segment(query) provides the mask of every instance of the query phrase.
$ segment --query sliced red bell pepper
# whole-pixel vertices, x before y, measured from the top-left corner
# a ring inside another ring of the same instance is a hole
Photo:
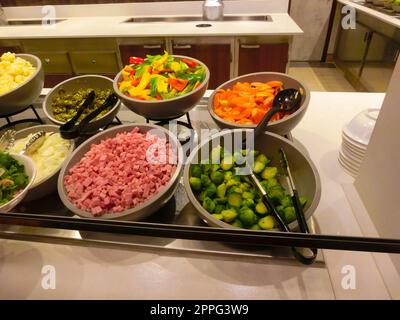
[[[197,65],[197,61],[196,63],[195,61],[184,58],[180,60],[188,65],[188,67],[192,68],[196,66]]]
[[[131,85],[135,87],[138,86],[141,80],[141,77],[138,78],[133,80],[132,79]]]
[[[184,79],[170,78],[169,77],[168,82],[170,86],[178,91],[182,91],[187,85],[189,81],[189,80]]]
[[[132,64],[139,64],[144,62],[145,60],[144,58],[136,57],[130,57],[129,59],[129,63]]]
[[[195,85],[193,89],[194,90],[198,88],[201,84],[202,83],[198,81]]]

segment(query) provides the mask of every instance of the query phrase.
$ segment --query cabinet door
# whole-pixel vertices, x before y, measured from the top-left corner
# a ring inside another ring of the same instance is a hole
[[[4,53],[8,52],[17,53],[22,53],[22,51],[20,47],[18,46],[0,46],[0,56]]]
[[[68,53],[64,51],[58,52],[32,52],[32,54],[36,56],[41,60],[45,74],[72,74],[72,69]]]
[[[214,89],[223,83],[230,79],[230,71],[231,53],[229,44],[179,44],[175,43],[177,44],[173,44],[173,54],[178,55],[182,55],[192,57],[197,59],[201,61],[206,64],[210,71],[210,79],[208,89]]]
[[[117,74],[119,70],[119,66],[116,52],[112,51],[81,51],[79,52],[71,52],[70,55],[72,66],[75,74],[81,74],[94,73],[97,74]]]
[[[164,41],[159,43],[137,44],[120,45],[119,47],[120,53],[120,57],[122,66],[129,64],[129,57],[133,56],[140,57],[146,57],[147,54],[154,55],[158,54],[162,54],[166,48]]]
[[[286,42],[281,44],[240,44],[239,51],[239,64],[238,73],[241,75],[250,73],[266,71],[286,73],[286,69],[288,61],[288,50],[289,46]]]

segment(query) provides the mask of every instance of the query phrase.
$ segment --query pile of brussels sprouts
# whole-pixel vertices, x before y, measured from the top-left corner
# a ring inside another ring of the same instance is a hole
[[[266,192],[273,202],[279,213],[286,222],[290,223],[296,219],[295,210],[290,196],[279,181],[278,167],[268,166],[271,160],[257,150],[244,150],[232,154],[220,146],[213,149],[211,153],[211,159],[197,164],[191,165],[189,182],[192,190],[203,207],[215,218],[236,227],[257,230],[269,230],[276,229],[278,225],[261,199],[261,195],[246,175],[238,175],[237,169],[243,166],[244,159],[250,151],[255,160],[252,168]],[[303,208],[307,201],[305,197],[299,197]]]

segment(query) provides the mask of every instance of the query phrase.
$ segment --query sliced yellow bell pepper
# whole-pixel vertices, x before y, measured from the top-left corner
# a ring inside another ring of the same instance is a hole
[[[164,64],[167,62],[169,55],[167,51],[164,51],[164,55],[159,59],[153,61],[152,66],[153,69],[157,71],[161,71],[164,67]]]

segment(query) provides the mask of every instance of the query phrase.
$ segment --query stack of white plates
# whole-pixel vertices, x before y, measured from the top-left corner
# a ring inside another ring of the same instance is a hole
[[[360,167],[366,152],[368,144],[376,122],[379,113],[379,109],[367,109],[360,113],[344,126],[342,132],[342,143],[338,158],[339,162],[348,173],[354,177],[357,176]]]

